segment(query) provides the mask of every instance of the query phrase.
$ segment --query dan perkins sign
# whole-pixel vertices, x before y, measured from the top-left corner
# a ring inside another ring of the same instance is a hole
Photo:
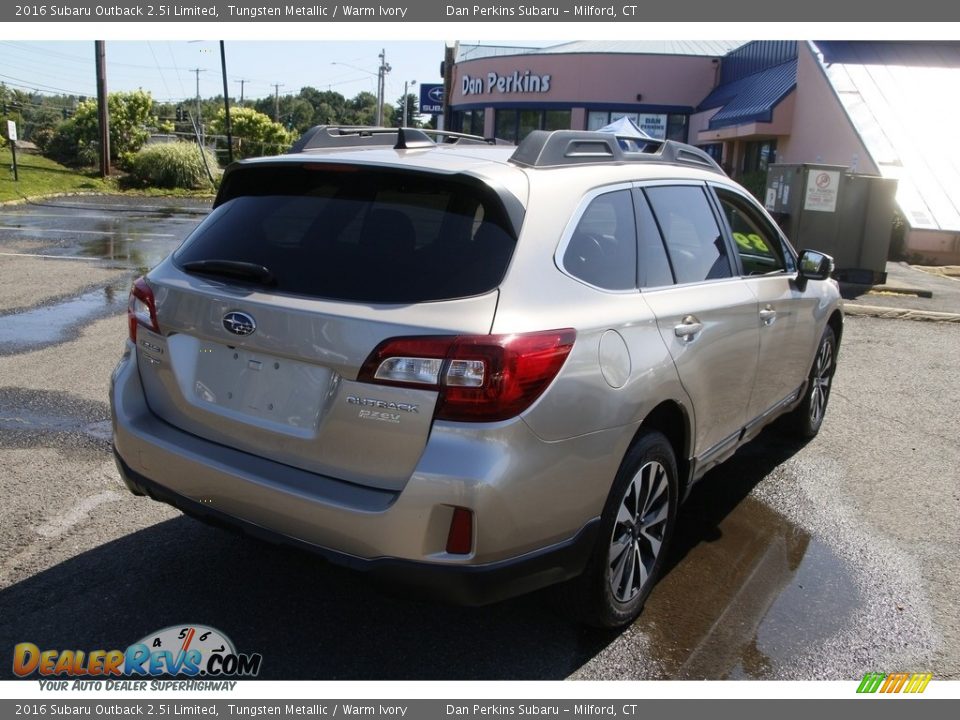
[[[529,70],[524,71],[515,71],[511,74],[503,75],[493,72],[487,73],[485,77],[475,77],[468,75],[463,76],[460,83],[460,88],[462,96],[497,93],[510,94],[522,94],[545,93],[549,92],[551,84],[551,74],[539,75]]]

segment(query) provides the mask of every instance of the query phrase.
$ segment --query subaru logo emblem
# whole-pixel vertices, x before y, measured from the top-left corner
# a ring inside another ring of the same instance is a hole
[[[432,87],[427,91],[427,95],[430,100],[435,103],[443,103],[443,93],[444,89],[442,85],[437,85],[439,86]]]
[[[256,329],[256,324],[252,316],[246,313],[238,311],[231,311],[224,315],[222,322],[224,328],[229,332],[239,336],[247,336],[253,333]]]

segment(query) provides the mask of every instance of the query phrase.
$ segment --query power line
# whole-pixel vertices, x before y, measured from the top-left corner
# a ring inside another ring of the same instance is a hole
[[[158,71],[160,75],[161,81],[168,96],[171,95],[169,88],[167,85],[165,77],[160,67],[159,62],[155,53],[153,49],[152,44],[148,40],[147,45],[153,58]]]
[[[75,60],[89,66],[89,59],[84,57],[60,52],[44,48],[41,48],[24,43],[7,41],[0,41],[0,45],[20,50],[26,50],[44,55],[48,57],[52,56],[67,59]],[[154,69],[155,66],[135,63],[127,63],[116,61],[108,61],[109,67],[126,67],[138,69]],[[156,66],[166,70],[175,70],[179,68],[174,66]]]
[[[78,91],[66,89],[35,82],[27,84],[29,81],[2,74],[0,74],[0,78],[5,78],[9,81],[5,83],[26,89],[31,89],[39,92],[41,87],[46,90],[51,90],[72,95],[83,96],[90,96],[90,91]]]

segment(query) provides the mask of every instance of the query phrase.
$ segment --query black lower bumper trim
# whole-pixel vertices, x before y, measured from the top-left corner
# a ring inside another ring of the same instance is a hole
[[[368,573],[393,584],[406,586],[435,598],[462,605],[477,606],[500,601],[576,577],[584,570],[593,548],[600,518],[590,521],[570,540],[511,559],[480,565],[445,565],[385,557],[369,559],[358,557],[320,546],[267,529],[194,501],[170,490],[131,469],[114,449],[116,463],[125,484],[133,492],[176,507],[186,514],[209,524],[239,531],[244,534],[273,543],[296,547],[319,555],[333,563]]]

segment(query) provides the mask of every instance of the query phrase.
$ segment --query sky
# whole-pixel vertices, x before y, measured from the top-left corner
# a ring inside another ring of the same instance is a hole
[[[349,98],[364,90],[376,94],[378,56],[382,49],[391,68],[386,81],[386,97],[389,103],[402,96],[405,80],[413,93],[414,83],[441,83],[440,68],[444,52],[444,41],[368,42],[226,40],[225,45],[229,93],[232,99],[239,99],[242,79],[244,98],[248,100],[274,95],[273,83],[280,83],[279,94],[295,94],[304,86],[337,91]],[[176,102],[196,97],[198,67],[200,96],[206,98],[224,94],[218,41],[146,40],[130,41],[106,40],[107,80],[108,91],[148,90],[155,100]],[[94,41],[17,41],[0,38],[0,81],[13,88],[51,94],[96,95]]]
[[[447,24],[368,25],[299,23],[260,24],[73,23],[19,23],[14,41],[11,24],[0,31],[0,81],[17,89],[95,96],[94,37],[106,37],[107,81],[109,91],[145,89],[158,101],[179,101],[196,97],[198,67],[201,98],[223,95],[218,40],[190,41],[186,38],[211,34],[212,27],[225,37],[230,98],[239,99],[242,79],[245,100],[273,95],[273,83],[280,83],[279,94],[295,94],[304,86],[335,90],[349,98],[364,90],[375,93],[379,52],[384,49],[391,69],[386,78],[386,97],[389,103],[402,96],[404,83],[441,83],[440,69],[445,41],[478,42],[515,45],[542,46],[578,39],[631,39],[649,38],[746,40],[766,37],[838,39],[890,33],[885,25],[824,23],[765,24],[627,23],[614,27],[601,23],[583,23],[574,25],[575,37],[568,37],[570,24]],[[898,37],[923,39],[948,35],[957,29],[918,23],[898,27]],[[263,41],[261,37],[284,37],[292,39]],[[383,40],[402,34],[410,40]],[[89,38],[78,41],[65,39],[79,36]],[[541,40],[529,39],[534,32]]]

